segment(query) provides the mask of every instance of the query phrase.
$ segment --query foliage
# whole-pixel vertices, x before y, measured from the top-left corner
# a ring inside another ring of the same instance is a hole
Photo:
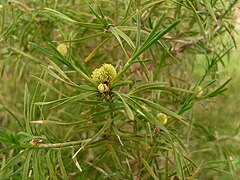
[[[234,179],[240,175],[232,156],[236,152],[234,147],[224,147],[225,143],[234,139],[239,133],[239,128],[235,128],[235,132],[226,137],[220,137],[216,134],[213,126],[196,120],[194,108],[200,104],[207,104],[211,99],[225,92],[230,79],[222,82],[218,74],[219,65],[225,65],[225,56],[229,56],[235,44],[232,15],[233,8],[237,1],[206,0],[196,1],[191,0],[169,1],[157,0],[135,1],[131,0],[125,1],[116,0],[92,1],[43,0],[13,1],[3,1],[1,3],[1,33],[0,37],[1,45],[1,84],[0,105],[2,122],[0,131],[1,161],[0,179],[12,178],[17,179],[78,179],[87,178],[100,179],[104,178],[115,179],[185,179],[223,177]],[[201,56],[202,73],[193,75],[198,56]],[[204,157],[210,154],[214,159]]]

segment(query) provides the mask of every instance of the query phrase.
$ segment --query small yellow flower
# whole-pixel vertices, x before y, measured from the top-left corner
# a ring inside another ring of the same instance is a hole
[[[67,50],[67,45],[63,44],[59,44],[57,47],[57,49],[64,57],[67,53],[68,49]]]
[[[168,119],[166,114],[162,113],[158,113],[157,115],[157,119],[163,124],[166,124]]]
[[[104,64],[99,68],[95,69],[92,73],[92,77],[95,82],[99,84],[103,83],[104,84],[109,84],[115,77],[117,73],[115,68],[110,64]]]

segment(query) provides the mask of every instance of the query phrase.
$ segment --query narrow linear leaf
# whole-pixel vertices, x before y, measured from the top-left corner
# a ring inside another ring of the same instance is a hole
[[[29,93],[27,84],[25,84],[24,99],[24,118],[26,126],[26,129],[27,133],[32,134],[32,132],[30,124],[31,119],[30,114],[30,93]]]
[[[29,150],[24,164],[23,171],[22,179],[28,179],[28,175],[30,164],[30,159],[31,161],[33,151],[31,149],[30,152]]]
[[[216,15],[215,17],[214,11],[209,1],[210,0],[203,0],[205,6],[212,18],[215,22],[217,22]]]
[[[161,82],[159,83],[147,83],[143,85],[138,86],[137,88],[132,90],[130,93],[131,94],[133,94],[144,91],[145,90],[160,90],[173,91],[177,91],[187,93],[195,93],[192,91],[180,88],[179,88],[174,87],[163,85],[167,83]]]
[[[154,180],[158,180],[159,179],[153,171],[147,162],[144,158],[140,157],[140,159],[144,166],[147,170]]]
[[[62,96],[66,97],[66,95],[65,95],[60,91],[56,88],[50,83],[46,81],[45,80],[33,75],[31,76],[36,79],[37,79],[39,83],[40,83],[46,87],[50,89],[58,94],[62,95]]]
[[[186,179],[185,178],[183,167],[181,160],[179,156],[179,154],[174,145],[172,143],[172,148],[175,162],[176,168],[177,173],[179,178],[182,180]]]
[[[47,165],[51,179],[56,180],[58,180],[57,175],[56,177],[55,171],[53,165],[51,161],[51,157],[50,153],[52,152],[51,148],[47,153],[46,158]]]
[[[117,165],[116,169],[120,169],[125,175],[126,173],[120,161],[119,157],[111,144],[108,144],[108,147],[111,153],[113,159],[116,163],[116,167]]]
[[[40,155],[40,151],[38,149],[34,149],[33,158],[33,173],[34,179],[42,179],[40,171],[41,167],[40,169],[40,160],[41,156]]]
[[[91,57],[95,57],[94,56],[99,49],[113,37],[113,35],[111,35],[108,37],[99,44],[88,56],[84,59],[83,63],[86,63],[93,58]]]
[[[144,42],[144,43],[141,47],[137,52],[133,54],[131,59],[134,60],[141,54],[145,51],[156,42],[163,36],[177,26],[177,23],[178,25],[180,21],[176,21],[174,22],[163,30],[160,31],[155,34],[157,35],[155,35],[150,39]]]
[[[87,0],[85,0],[85,1],[92,12],[98,20],[104,24],[104,22],[102,18],[100,16],[94,9],[91,5]]]
[[[106,114],[107,114],[118,111],[123,109],[123,107],[114,107],[116,108],[111,108],[103,111],[97,112],[96,112],[90,115],[92,116],[89,116],[95,118]]]
[[[163,0],[156,0],[156,1],[149,3],[148,3],[144,6],[139,9],[139,12],[145,11],[145,10],[150,8],[157,4],[162,3],[165,1]],[[135,17],[137,12],[135,12],[125,17],[120,24],[120,25],[124,25],[125,24],[130,20]]]
[[[173,117],[179,120],[185,124],[188,125],[188,123],[183,120],[184,118],[176,113],[160,105],[153,102],[140,97],[132,96],[130,97],[141,101],[147,105],[153,108],[158,110],[163,113]]]
[[[166,13],[162,14],[162,15],[159,19],[157,23],[149,35],[145,42],[145,43],[150,41],[155,35],[157,32],[159,28],[166,16]]]
[[[124,21],[128,16],[130,10],[132,6],[132,4],[134,0],[130,0],[127,6],[127,8],[125,12],[125,14],[123,20]]]
[[[64,20],[68,21],[72,23],[78,24],[85,27],[97,29],[102,29],[103,27],[103,25],[101,24],[92,23],[88,23],[77,21],[60,12],[56,10],[49,8],[44,8],[44,11],[42,12],[45,12],[51,15]]]
[[[55,101],[41,102],[36,102],[33,104],[41,106],[53,104],[59,102],[69,99],[67,98],[61,98],[63,99],[53,100]]]
[[[37,63],[42,63],[40,60],[22,51],[14,47],[8,46],[8,48],[14,51],[19,54],[20,54],[25,57]]]
[[[141,22],[140,15],[140,14],[138,10],[137,11],[137,24],[136,39],[136,47],[134,51],[135,52],[139,49],[141,40],[140,37],[141,39],[141,31],[140,33],[141,27],[140,28],[141,24],[140,20]]]
[[[124,47],[118,32],[117,33],[116,28],[111,26],[109,29],[114,36],[115,36],[121,47],[127,59],[128,58],[129,59],[128,55]]]
[[[88,144],[96,139],[104,133],[108,128],[113,121],[113,119],[108,119],[110,120],[106,121],[104,125],[94,136],[81,147],[73,156],[72,159],[75,159],[77,155],[84,147],[84,146],[88,145]]]
[[[23,151],[25,150],[21,151],[15,156],[10,159],[5,165],[5,167],[4,165],[0,171],[0,173],[9,167],[10,167],[15,164],[16,164],[24,159],[20,158],[28,151]]]
[[[78,43],[83,42],[88,40],[99,36],[102,36],[106,33],[104,32],[101,32],[91,35],[81,38],[77,39],[66,40],[58,41],[52,41],[55,42],[63,42]]]
[[[121,38],[125,40],[128,45],[133,49],[135,48],[135,46],[133,42],[129,36],[125,34],[122,30],[117,27],[114,27],[115,31]]]
[[[82,93],[78,95],[73,96],[66,98],[67,99],[53,107],[54,108],[61,106],[67,103],[70,103],[79,102],[77,101],[81,102],[81,100],[85,99],[85,98],[93,96],[98,94],[98,92],[85,92],[87,93]]]
[[[4,153],[4,152],[8,151],[17,147],[16,145],[10,145],[12,146],[8,146],[4,148],[2,148],[0,149],[0,153]]]
[[[117,95],[121,100],[124,106],[126,112],[130,120],[134,120],[134,115],[132,111],[125,101],[124,98],[120,95],[121,94],[115,91],[112,92]]]
[[[157,117],[155,117],[144,108],[141,106],[143,105],[141,105],[132,98],[126,95],[125,97],[127,98],[135,104],[136,104],[141,111],[140,111],[137,109],[135,109],[135,111],[142,115],[149,121],[157,126],[161,129],[166,133],[169,134],[168,130],[164,126],[163,124],[159,122],[160,121],[155,118]]]
[[[3,106],[3,109],[11,115],[17,122],[20,127],[23,128],[23,123],[17,115],[14,114],[16,113],[12,112],[14,111],[9,108],[5,106]]]
[[[191,2],[192,1],[186,1],[186,3],[191,7],[189,8],[193,11],[196,21],[198,24],[200,28],[202,34],[205,39],[206,41],[207,39],[204,27],[202,22],[201,21],[201,20],[198,13],[197,12],[195,8]]]
[[[68,180],[69,179],[66,172],[62,158],[60,149],[57,154],[58,162],[60,169],[62,175],[64,180]]]
[[[175,137],[178,142],[185,151],[189,153],[189,151],[185,144],[183,142],[176,134],[172,133],[170,133],[171,135]]]
[[[68,61],[66,61],[66,60],[57,50],[53,44],[49,43],[51,49],[44,48],[40,46],[37,44],[30,42],[28,43],[35,48],[37,50],[42,53],[46,56],[51,60],[55,62],[60,62],[71,68],[72,68],[72,64]]]

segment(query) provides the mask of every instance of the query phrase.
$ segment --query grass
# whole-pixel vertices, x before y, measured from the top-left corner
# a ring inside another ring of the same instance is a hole
[[[166,1],[82,1],[47,1],[1,1],[0,68],[1,72],[0,95],[0,116],[1,120],[0,137],[0,179],[71,179],[101,178],[116,179],[236,179],[239,175],[239,146],[235,144],[239,141],[238,84],[239,73],[236,67],[239,63],[237,53],[230,49],[235,44],[229,40],[234,35],[232,24],[233,8],[237,1]],[[103,64],[111,64],[97,70]]]

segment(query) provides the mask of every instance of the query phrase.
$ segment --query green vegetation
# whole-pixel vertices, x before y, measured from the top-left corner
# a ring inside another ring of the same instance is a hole
[[[238,41],[235,37],[233,9],[238,0],[225,1],[221,0],[168,0],[125,0],[82,1],[56,0],[1,0],[0,5],[0,74],[1,78],[0,89],[0,179],[162,179],[236,179],[240,176],[239,135],[240,130],[238,105],[239,73],[236,67],[239,67],[238,56],[235,49]]]

